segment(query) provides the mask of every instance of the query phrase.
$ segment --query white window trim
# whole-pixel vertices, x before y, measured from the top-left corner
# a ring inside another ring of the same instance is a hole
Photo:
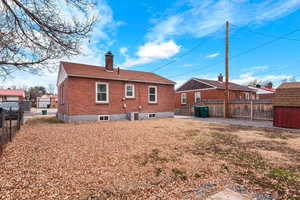
[[[156,118],[156,113],[148,113],[148,118]],[[154,117],[150,117],[150,115],[154,115]]]
[[[64,85],[61,85],[60,88],[60,104],[64,104]]]
[[[248,92],[246,93],[245,94],[245,99],[247,100],[251,100],[251,96],[249,92]]]
[[[98,115],[98,121],[110,121],[110,115]],[[100,120],[100,117],[108,117],[108,120]]]
[[[194,95],[194,99],[195,103],[199,103],[197,101],[197,95],[195,94],[199,93],[200,95],[200,102],[201,100],[201,92],[195,92]]]
[[[183,104],[185,104],[183,105],[187,104],[187,93],[181,93],[180,97],[181,99],[181,104]],[[185,96],[186,102],[184,103],[183,100],[184,99],[183,96]]]
[[[95,89],[95,97],[96,103],[109,103],[109,84],[106,82],[96,82]],[[96,94],[98,94],[97,91],[98,84],[105,84],[106,85],[107,99],[106,101],[98,101],[97,98],[98,95]]]
[[[148,103],[157,103],[158,95],[157,86],[148,86]],[[155,101],[150,101],[150,88],[155,88]]]
[[[125,84],[125,97],[128,98],[135,98],[135,85],[133,84]],[[132,86],[133,90],[133,95],[131,96],[127,96],[127,86]]]

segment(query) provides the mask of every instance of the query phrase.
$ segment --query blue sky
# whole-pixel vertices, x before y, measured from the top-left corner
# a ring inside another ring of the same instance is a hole
[[[267,0],[263,1],[255,0],[229,0],[225,1],[207,0],[182,0],[178,1],[170,0],[159,1],[147,0],[134,0],[126,1],[112,0],[108,1],[100,0],[92,13],[97,13],[99,20],[91,34],[91,39],[82,43],[82,54],[73,58],[62,58],[62,60],[98,65],[104,65],[104,53],[110,49],[115,56],[115,65],[123,68],[135,70],[151,71],[157,67],[164,66],[155,72],[181,84],[192,77],[215,79],[219,73],[224,73],[225,25],[226,19],[231,23],[230,30],[230,80],[237,83],[244,84],[254,79],[265,81],[269,80],[278,85],[282,79],[294,76],[300,80],[300,0]],[[19,86],[28,85],[42,85],[55,84],[57,75],[56,68],[58,66],[53,65],[50,72],[46,71],[39,75],[34,75],[19,72],[13,75],[10,79],[5,81],[4,85],[15,85]],[[238,57],[234,57],[250,49],[257,47],[272,40],[279,36],[299,29],[299,31]],[[165,66],[168,62],[174,62]]]

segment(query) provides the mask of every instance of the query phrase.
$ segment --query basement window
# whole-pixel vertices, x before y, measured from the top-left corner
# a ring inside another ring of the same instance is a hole
[[[148,116],[148,118],[156,118],[156,114],[154,113],[149,113]]]
[[[99,121],[109,121],[110,120],[110,116],[108,115],[99,115],[98,118]]]

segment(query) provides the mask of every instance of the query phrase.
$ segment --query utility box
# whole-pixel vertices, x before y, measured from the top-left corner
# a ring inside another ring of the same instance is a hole
[[[128,115],[128,117],[130,121],[139,120],[139,113],[137,112],[129,112]]]

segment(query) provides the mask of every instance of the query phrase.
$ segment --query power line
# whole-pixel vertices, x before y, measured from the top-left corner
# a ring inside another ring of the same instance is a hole
[[[256,34],[257,35],[258,35],[270,38],[277,38],[278,36],[279,35],[268,34],[260,32],[254,31],[251,29],[247,27],[243,27],[230,23],[230,25],[236,28],[241,29],[247,32]],[[300,39],[290,38],[282,37],[282,39],[293,41],[295,41],[300,42]]]
[[[230,57],[230,59],[234,59],[240,57],[249,53],[256,50],[273,43],[277,41],[286,38],[284,37],[295,33],[299,31],[300,31],[300,28],[297,29],[292,31],[281,35],[267,42],[261,44],[257,46],[246,50],[240,53]],[[216,64],[223,63],[223,61],[221,62],[217,62],[212,65],[209,65],[205,67],[215,66]],[[187,74],[180,74],[174,76],[171,76],[171,78],[186,75]],[[195,72],[195,70],[191,71],[194,72]],[[200,66],[199,64],[198,66]],[[190,73],[189,71],[188,73]]]

